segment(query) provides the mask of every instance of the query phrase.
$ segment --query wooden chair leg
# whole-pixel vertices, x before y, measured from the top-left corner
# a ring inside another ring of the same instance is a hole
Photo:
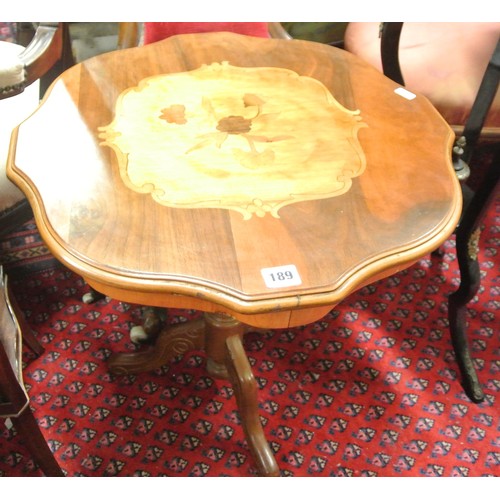
[[[22,333],[23,342],[35,353],[37,357],[41,355],[45,351],[44,347],[40,344],[34,335],[31,329],[24,327],[23,326]]]
[[[24,315],[19,306],[16,298],[9,289],[8,291],[9,295],[9,300],[13,309],[14,314],[19,324],[20,330],[22,333],[23,342],[38,356],[39,356],[43,353],[45,349],[38,341],[33,333],[31,328],[25,319]]]
[[[46,476],[51,477],[64,477],[65,475],[59,465],[49,447],[29,406],[20,416],[11,419],[14,425],[21,436],[26,446],[30,451],[34,459]]]

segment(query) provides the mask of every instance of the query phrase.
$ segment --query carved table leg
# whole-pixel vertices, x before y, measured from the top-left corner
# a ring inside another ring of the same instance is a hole
[[[261,475],[269,477],[274,476],[279,476],[280,472],[272,451],[265,437],[258,411],[257,389],[257,385],[248,360],[244,351],[241,338],[237,336],[233,336],[226,340],[227,350],[227,357],[226,364],[235,393],[244,431],[250,450],[259,470]]]
[[[279,476],[279,469],[269,445],[266,440],[259,415],[256,381],[251,370],[250,364],[243,348],[242,339],[247,327],[229,315],[205,312],[204,319],[197,320],[165,328],[160,332],[155,344],[138,352],[113,354],[108,362],[109,370],[114,373],[122,375],[154,370],[164,365],[174,357],[192,350],[204,349],[207,356],[207,371],[215,378],[228,379],[232,384],[234,390],[243,428],[251,454],[256,462],[260,474],[264,476]]]
[[[164,328],[160,333],[154,346],[150,346],[143,350],[131,353],[119,353],[113,354],[108,362],[109,369],[113,373],[122,375],[154,370],[161,367],[175,357],[191,350],[202,349],[204,345],[205,333],[205,324],[204,320],[196,320]]]
[[[257,465],[260,475],[265,476],[279,476],[279,469],[269,445],[265,437],[259,415],[257,392],[257,384],[253,374],[242,344],[242,337],[246,327],[234,318],[221,314],[204,314],[207,323],[206,342],[206,350],[208,358],[207,367],[212,376],[221,378],[229,378],[234,390],[245,436],[251,453]]]

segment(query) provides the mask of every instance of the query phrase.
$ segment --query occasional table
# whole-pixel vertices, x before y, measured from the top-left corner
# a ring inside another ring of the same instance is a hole
[[[109,364],[114,373],[134,373],[155,368],[192,349],[205,349],[209,374],[232,382],[249,448],[262,475],[279,475],[279,469],[266,440],[258,412],[257,386],[241,341],[248,328],[288,328],[317,321],[354,290],[406,268],[442,244],[456,228],[461,208],[460,188],[451,165],[452,131],[424,97],[409,93],[365,63],[343,50],[307,41],[260,39],[225,32],[176,36],[151,45],[99,55],[67,70],[55,81],[38,110],[13,132],[7,175],[24,191],[33,208],[40,233],[54,255],[86,280],[91,287],[115,299],[148,306],[199,309],[204,319],[163,329],[154,345],[137,352],[115,354]]]

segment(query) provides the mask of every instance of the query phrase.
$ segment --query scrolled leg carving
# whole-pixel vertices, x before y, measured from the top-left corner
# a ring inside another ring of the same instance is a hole
[[[119,353],[113,354],[108,362],[108,366],[111,372],[117,374],[121,375],[137,373],[154,370],[161,367],[175,357],[183,354],[191,350],[203,349],[205,337],[205,322],[201,319],[164,328],[160,333],[154,346],[151,346],[141,351],[132,353]]]

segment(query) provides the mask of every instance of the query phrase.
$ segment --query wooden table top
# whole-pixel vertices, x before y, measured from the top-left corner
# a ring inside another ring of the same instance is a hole
[[[286,327],[318,319],[355,289],[407,267],[437,247],[453,232],[461,211],[460,189],[451,164],[452,131],[424,97],[408,98],[395,92],[398,86],[370,66],[343,50],[312,42],[255,38],[226,33],[180,35],[148,46],[103,54],[77,65],[62,74],[50,88],[39,109],[13,132],[7,173],[31,201],[41,235],[55,256],[88,281],[93,287],[117,299],[144,304],[229,312],[249,324]]]

